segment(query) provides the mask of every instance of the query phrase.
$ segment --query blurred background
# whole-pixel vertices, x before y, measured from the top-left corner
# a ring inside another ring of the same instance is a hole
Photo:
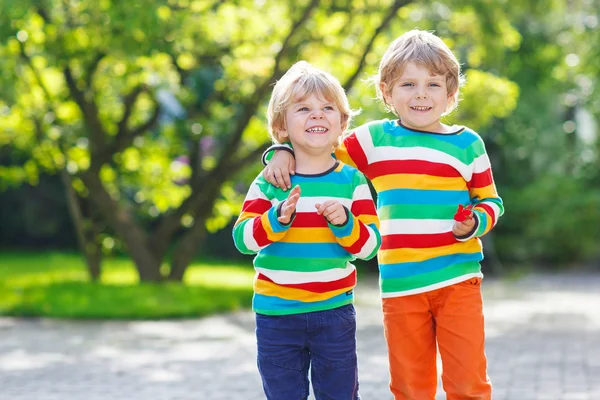
[[[492,234],[485,237],[484,273],[507,278],[533,271],[600,270],[600,167],[598,131],[600,92],[596,89],[600,68],[599,2],[595,0],[507,1],[469,0],[427,2],[338,0],[312,1],[80,0],[2,0],[0,7],[0,315],[40,315],[79,318],[153,318],[198,316],[250,306],[252,276],[251,257],[241,256],[232,244],[231,229],[251,180],[263,169],[259,158],[269,144],[266,127],[266,107],[272,86],[291,64],[303,59],[336,75],[347,90],[352,107],[363,110],[353,124],[392,117],[375,98],[375,88],[368,83],[389,43],[412,27],[433,31],[449,45],[462,64],[466,80],[458,109],[446,118],[445,123],[467,125],[484,137],[506,213]],[[361,273],[376,273],[376,263],[362,264]]]

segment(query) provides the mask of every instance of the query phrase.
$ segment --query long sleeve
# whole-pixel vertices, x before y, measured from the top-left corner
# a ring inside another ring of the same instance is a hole
[[[472,160],[469,166],[470,178],[467,182],[470,200],[476,220],[476,226],[472,234],[460,238],[459,240],[464,241],[474,237],[480,237],[488,233],[496,224],[499,218],[504,212],[503,200],[498,195],[494,181],[490,161],[485,148],[484,142],[479,138],[472,145]]]
[[[269,184],[265,182],[263,178],[259,176],[252,184],[244,201],[241,213],[236,222],[233,229],[233,237],[236,248],[243,254],[254,254],[265,247],[274,242],[282,239],[288,231],[291,224],[284,225],[277,220],[277,209],[279,204],[273,205],[267,193],[266,194]]]
[[[353,193],[351,210],[346,209],[348,216],[347,222],[341,226],[337,226],[328,224],[335,236],[337,241],[345,250],[354,255],[359,259],[368,260],[374,257],[377,253],[381,244],[381,237],[379,231],[379,221],[371,194],[365,178],[360,172],[355,174],[356,185]]]

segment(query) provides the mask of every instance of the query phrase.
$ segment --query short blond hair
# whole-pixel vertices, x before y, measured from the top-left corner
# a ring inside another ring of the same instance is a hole
[[[387,49],[380,62],[378,73],[373,80],[376,86],[378,96],[391,111],[396,113],[392,105],[388,104],[381,90],[380,84],[384,83],[387,88],[392,88],[401,75],[407,63],[412,62],[425,66],[431,74],[446,76],[446,83],[448,94],[452,94],[444,115],[448,114],[458,105],[459,97],[459,90],[465,80],[461,73],[460,64],[455,56],[446,44],[437,36],[430,32],[417,29],[413,29],[397,38]]]
[[[292,66],[275,85],[269,102],[267,114],[269,135],[275,143],[281,143],[285,140],[278,133],[286,129],[285,113],[293,102],[300,101],[313,94],[317,94],[336,105],[341,114],[341,121],[342,133],[347,129],[355,112],[350,107],[345,91],[338,80],[332,75],[311,65],[305,61],[299,61]]]

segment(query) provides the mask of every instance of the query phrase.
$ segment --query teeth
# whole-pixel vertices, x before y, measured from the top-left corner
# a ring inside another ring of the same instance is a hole
[[[320,132],[322,133],[326,131],[326,128],[320,127],[316,127],[314,128],[310,128],[306,130],[309,132]]]
[[[425,111],[431,108],[429,107],[425,107],[413,106],[415,107],[410,107],[413,109],[419,111]]]

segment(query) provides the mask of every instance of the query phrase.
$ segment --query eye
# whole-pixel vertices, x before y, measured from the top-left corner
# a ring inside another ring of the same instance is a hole
[[[330,111],[334,111],[335,110],[333,106],[326,106],[325,105],[324,110]]]
[[[297,110],[300,111],[308,111],[308,107],[301,107]]]
[[[403,83],[399,86],[404,87],[409,87],[414,86],[413,83],[410,83],[407,82]]]
[[[442,86],[438,83],[431,83],[430,86],[435,87],[440,87]]]

